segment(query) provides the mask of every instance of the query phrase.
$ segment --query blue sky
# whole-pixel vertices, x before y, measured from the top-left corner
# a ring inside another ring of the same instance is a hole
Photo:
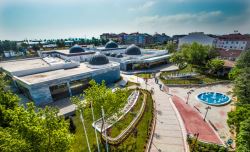
[[[39,38],[58,38],[81,37],[98,37],[101,33],[108,32],[120,33],[121,32],[146,32],[152,34],[156,32],[165,33],[169,35],[178,34],[185,34],[190,32],[199,31],[216,34],[232,33],[234,30],[238,30],[242,33],[250,33],[250,0],[0,0],[0,39],[11,39],[15,40]]]

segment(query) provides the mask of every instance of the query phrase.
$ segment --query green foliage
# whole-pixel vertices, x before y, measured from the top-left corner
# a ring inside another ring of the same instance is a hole
[[[17,107],[13,110],[9,109],[5,111],[10,119],[11,120],[10,125],[7,129],[12,132],[17,133],[12,136],[14,141],[20,138],[24,145],[26,144],[31,151],[68,151],[73,140],[73,136],[69,132],[68,127],[68,123],[64,119],[57,116],[58,110],[51,108],[47,107],[44,109],[37,109],[32,103],[28,103],[27,108],[21,107]],[[7,137],[2,138],[8,138],[8,133],[4,133]],[[9,145],[4,145],[7,146]]]
[[[211,70],[211,73],[215,73],[222,69],[224,64],[224,61],[219,59],[212,59],[208,61],[207,64],[207,68]]]
[[[151,97],[149,92],[145,91],[146,92],[148,96],[146,104],[145,113],[144,113],[142,118],[139,123],[136,127],[134,131],[129,135],[127,139],[124,140],[121,144],[117,145],[109,145],[109,146],[111,150],[109,151],[115,151],[119,152],[130,151],[142,152],[144,151],[144,147],[145,145],[148,140],[150,129],[149,131],[150,125],[151,120],[152,122],[153,114],[153,102],[152,97]],[[74,121],[76,125],[76,132],[75,137],[76,139],[73,145],[73,151],[84,151],[82,152],[88,151],[85,136],[82,125],[79,118],[79,110],[76,115],[76,117],[74,117]],[[96,145],[94,129],[93,130],[92,124],[91,109],[87,106],[84,110],[85,122],[86,128],[88,135],[89,140],[91,148],[92,151],[96,151],[97,147]],[[126,97],[127,98],[130,94],[132,90],[128,90]],[[105,148],[102,143],[101,144],[100,145],[103,152]],[[121,120],[122,125],[125,124]],[[99,133],[97,137],[100,137]],[[123,128],[126,126],[122,126]]]
[[[208,53],[211,48],[208,46],[204,46],[195,42],[190,45],[186,45],[182,46],[181,50],[184,60],[188,63],[192,65],[201,66],[201,65],[205,65],[207,60],[206,60],[208,56]]]
[[[175,53],[177,48],[177,47],[176,43],[170,42],[168,42],[166,46],[166,50],[167,49],[169,53]]]
[[[217,145],[218,144],[207,143],[201,142],[197,140],[196,142],[196,139],[193,137],[189,137],[188,136],[187,141],[189,145],[190,151],[195,152],[227,152],[227,149],[225,147]]]
[[[84,97],[86,101],[87,102],[82,102],[82,98],[77,97],[73,97],[71,100],[75,103],[80,107],[83,107],[90,104],[91,100],[94,108],[94,114],[99,117],[101,116],[101,108],[103,107],[106,116],[107,116],[119,111],[119,109],[123,107],[127,98],[126,94],[127,90],[118,89],[113,93],[111,89],[106,87],[104,80],[101,84],[96,83],[94,80],[91,80],[90,83],[90,87],[84,91]],[[83,103],[87,105],[82,105]]]
[[[243,72],[244,69],[249,68],[250,68],[250,50],[248,50],[243,52],[242,52],[236,63],[235,68],[234,66],[233,70],[230,71],[229,75],[231,79],[234,79]]]
[[[0,82],[0,151],[5,152],[9,152],[30,151],[34,152],[35,151],[59,151],[61,152],[69,150],[73,139],[73,136],[69,133],[68,128],[68,123],[62,118],[58,117],[58,110],[51,108],[46,107],[45,109],[36,108],[32,102],[27,104],[26,108],[22,106],[18,106],[19,100],[18,96],[9,91],[5,91],[4,80],[1,75]]]
[[[235,84],[234,89],[234,93],[238,98],[239,104],[250,104],[250,66],[249,68],[245,68],[241,70],[239,75],[235,78],[234,83]]]
[[[246,50],[248,51],[243,51],[240,56],[238,60],[237,59],[236,67],[240,69],[249,68],[250,66],[250,50]]]
[[[250,116],[250,104],[247,104],[243,106],[238,106],[235,111],[230,112],[228,113],[228,117],[227,124],[231,127],[236,128],[236,132],[238,133],[239,132],[240,124],[243,121],[249,118]]]
[[[238,60],[237,60],[235,68],[230,72],[230,78],[235,80],[234,81],[234,93],[237,97],[238,102],[237,102],[236,106],[236,110],[228,113],[228,118],[227,122],[230,128],[235,129],[237,134],[236,139],[236,150],[240,152],[249,152],[250,150],[250,97],[250,50],[247,50],[241,54]]]
[[[184,66],[185,68],[185,63],[186,63],[184,58],[181,52],[177,52],[173,54],[170,59],[170,62],[177,64],[181,70]]]
[[[239,135],[238,133],[237,138],[236,140],[237,142],[238,147],[237,145],[237,151],[240,152],[249,152],[250,150],[250,117],[248,117],[248,118],[240,123]]]

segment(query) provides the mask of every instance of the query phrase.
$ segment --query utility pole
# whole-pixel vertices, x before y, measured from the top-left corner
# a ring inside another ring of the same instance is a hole
[[[84,122],[83,116],[83,112],[80,108],[80,117],[84,130],[85,135],[88,148],[89,152],[91,152],[91,151],[88,139],[86,128]]]
[[[104,132],[106,143],[106,152],[110,151],[108,149],[107,135],[106,129],[105,126],[105,118],[104,120],[105,116],[104,110],[102,105],[101,109],[102,107],[102,118],[103,116],[102,120],[103,118],[104,128]],[[101,133],[102,135],[102,131],[101,129]]]
[[[203,120],[205,121],[209,108],[210,110],[211,108],[212,107],[208,106],[204,109],[206,109],[206,112]]]
[[[95,135],[98,149],[98,152],[100,152],[100,148],[98,139],[96,127],[94,127],[95,131]],[[93,109],[93,105],[91,100],[91,108],[92,114],[93,122],[95,122],[95,119]]]

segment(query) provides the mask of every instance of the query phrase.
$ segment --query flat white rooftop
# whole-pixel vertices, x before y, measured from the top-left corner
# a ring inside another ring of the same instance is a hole
[[[9,72],[13,72],[17,71],[26,70],[37,68],[39,68],[51,66],[41,58],[33,58],[29,59],[15,60],[0,62],[0,67],[4,69]]]
[[[40,83],[47,82],[52,80],[56,80],[60,79],[67,78],[74,76],[86,75],[90,74],[90,72],[106,69],[106,68],[115,66],[119,66],[119,64],[118,63],[110,62],[110,63],[106,65],[102,65],[102,68],[97,69],[88,67],[88,64],[84,63],[81,63],[79,67],[67,69],[62,69],[51,71],[44,72],[25,76],[18,77],[20,80],[30,85]]]

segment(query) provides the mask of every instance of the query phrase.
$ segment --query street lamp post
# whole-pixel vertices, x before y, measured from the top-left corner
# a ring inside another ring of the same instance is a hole
[[[95,135],[97,144],[98,152],[100,152],[100,148],[98,140],[96,127],[94,127],[95,131]],[[92,115],[93,122],[95,122],[95,119],[94,114],[92,101],[89,103],[91,103],[91,107]]]
[[[84,123],[83,112],[80,108],[80,117],[83,127],[84,131],[87,144],[89,152],[91,152],[90,146],[87,134],[86,128]]]
[[[107,132],[105,126],[105,118],[104,120],[105,116],[103,106],[102,107],[102,117],[104,125],[104,135],[106,139],[105,142],[106,140],[106,152],[109,152],[108,144],[107,137]],[[101,133],[102,135],[102,131],[101,129]]]
[[[208,106],[204,109],[206,109],[206,112],[203,120],[205,121],[209,108],[210,110],[211,108],[212,107]]]
[[[193,90],[191,90],[187,92],[188,97],[187,95],[186,105],[187,104],[188,104],[190,94],[195,91]]]

